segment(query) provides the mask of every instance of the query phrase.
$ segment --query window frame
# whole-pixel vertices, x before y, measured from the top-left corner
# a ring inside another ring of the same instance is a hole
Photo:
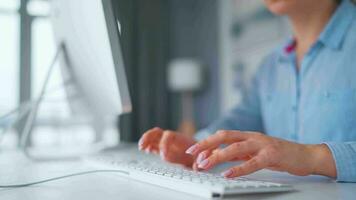
[[[33,54],[32,49],[32,31],[33,21],[37,18],[46,18],[49,16],[37,15],[31,15],[28,11],[28,5],[31,0],[19,0],[19,6],[17,10],[11,10],[4,8],[0,8],[0,15],[14,14],[15,12],[19,18],[19,36],[18,41],[19,49],[18,60],[19,58],[18,67],[19,72],[18,77],[19,82],[18,85],[18,105],[30,101],[32,97],[32,85],[33,87],[32,78],[32,68],[33,70],[32,61]],[[25,117],[21,120],[20,120],[16,128],[19,138],[23,128],[27,117]],[[48,0],[41,0],[46,1]]]

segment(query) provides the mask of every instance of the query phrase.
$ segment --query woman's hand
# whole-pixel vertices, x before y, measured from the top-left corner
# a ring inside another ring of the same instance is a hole
[[[279,171],[285,171],[295,175],[301,175],[301,176],[313,174],[326,175],[324,176],[336,177],[336,170],[333,158],[330,151],[326,145],[307,145],[299,144],[271,137],[260,133],[252,132],[230,131],[220,131],[215,134],[202,141],[197,143],[188,149],[186,153],[194,156],[198,156],[198,168],[205,170],[210,169],[220,163],[231,161],[244,160],[243,164],[231,168],[223,173],[223,176],[229,178],[246,175],[257,171],[266,168]],[[217,149],[222,144],[229,145],[222,149]],[[208,153],[213,151],[213,153]]]
[[[159,128],[153,128],[144,133],[139,142],[139,149],[145,151],[149,153],[154,153],[158,154],[159,153],[162,159],[168,162],[179,164],[181,164],[187,167],[191,167],[196,168],[197,164],[194,162],[196,157],[185,153],[186,150],[191,146],[197,142],[193,138],[180,134],[176,132],[167,130],[163,130]]]

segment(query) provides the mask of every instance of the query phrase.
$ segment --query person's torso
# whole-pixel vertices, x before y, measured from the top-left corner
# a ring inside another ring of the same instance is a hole
[[[264,128],[266,133],[273,136],[306,143],[317,143],[329,141],[356,141],[356,30],[355,13],[352,21],[344,25],[345,32],[339,31],[334,34],[345,34],[338,37],[329,37],[329,43],[317,42],[305,56],[301,62],[300,70],[296,70],[295,52],[282,53],[278,51],[271,55],[265,64],[261,67],[259,75],[259,94]],[[339,44],[340,48],[336,48],[338,44],[331,44],[336,38],[340,39]]]

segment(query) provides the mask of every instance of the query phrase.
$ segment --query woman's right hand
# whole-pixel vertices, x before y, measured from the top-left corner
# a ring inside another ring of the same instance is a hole
[[[190,155],[185,153],[188,148],[197,142],[192,138],[176,132],[175,131],[163,130],[159,128],[154,128],[145,132],[141,138],[139,142],[139,149],[148,153],[160,154],[162,159],[168,162],[179,164],[196,169],[197,169],[195,161],[196,160],[195,156]]]

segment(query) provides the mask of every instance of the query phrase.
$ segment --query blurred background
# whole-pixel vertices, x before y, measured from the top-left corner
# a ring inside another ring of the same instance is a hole
[[[130,114],[120,116],[117,125],[120,131],[112,132],[108,140],[114,140],[120,134],[120,139],[126,141],[136,141],[145,130],[157,126],[167,129],[179,129],[190,134],[206,126],[237,104],[241,98],[241,91],[247,86],[257,67],[266,54],[289,36],[289,27],[284,18],[272,16],[265,8],[262,0],[112,0],[121,33],[121,39],[134,111]],[[41,88],[48,68],[57,48],[54,43],[50,17],[50,0],[0,0],[0,116],[37,96]],[[56,67],[50,83],[50,91],[41,105],[39,114],[36,122],[37,130],[32,139],[33,143],[38,145],[58,142],[58,134],[52,131],[58,132],[62,127],[66,127],[64,136],[59,140],[63,142],[86,141],[90,142],[94,138],[93,133],[71,119],[70,111],[63,86],[65,82],[62,78],[60,68]],[[21,121],[0,140],[4,146],[13,147],[17,145],[21,126]],[[177,89],[175,81],[188,81],[200,79],[193,88]],[[13,119],[0,120],[0,127],[4,130]],[[194,73],[188,73],[195,69],[199,69]]]

